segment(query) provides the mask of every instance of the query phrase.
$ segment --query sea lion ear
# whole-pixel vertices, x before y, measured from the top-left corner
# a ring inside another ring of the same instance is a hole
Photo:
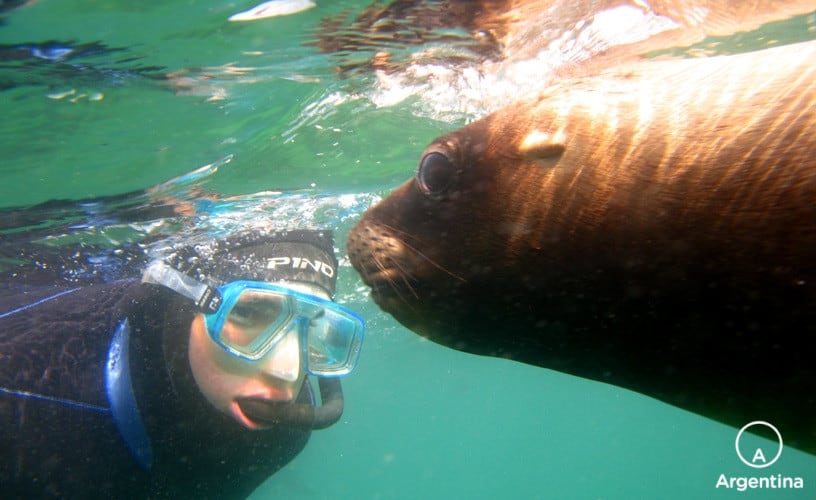
[[[518,149],[520,154],[527,159],[556,159],[562,155],[566,149],[563,131],[559,131],[555,133],[546,133],[538,130],[534,130],[522,139]]]

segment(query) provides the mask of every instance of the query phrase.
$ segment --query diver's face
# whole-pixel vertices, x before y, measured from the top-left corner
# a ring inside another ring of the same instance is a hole
[[[294,329],[272,350],[264,357],[254,362],[248,362],[230,354],[215,343],[207,332],[203,314],[197,314],[191,325],[189,348],[189,358],[194,377],[202,393],[211,404],[221,411],[231,416],[246,427],[252,429],[262,428],[262,425],[248,418],[241,409],[236,400],[240,398],[264,399],[271,401],[291,401],[296,398],[303,384],[305,376],[305,367],[301,366],[299,339]],[[328,298],[324,291],[318,287],[301,284],[287,284],[291,289],[313,295]]]

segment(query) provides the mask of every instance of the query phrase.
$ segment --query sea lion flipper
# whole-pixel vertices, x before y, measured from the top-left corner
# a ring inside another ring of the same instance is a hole
[[[527,159],[555,159],[561,156],[565,150],[565,140],[562,132],[551,133],[543,132],[539,130],[534,130],[523,138],[518,148],[519,152]]]

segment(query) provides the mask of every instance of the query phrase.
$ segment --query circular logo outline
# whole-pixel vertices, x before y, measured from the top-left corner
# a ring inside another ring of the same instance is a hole
[[[759,469],[768,467],[774,464],[778,460],[781,455],[783,447],[783,442],[781,434],[776,427],[765,421],[757,420],[747,424],[740,429],[735,440],[735,447],[737,455],[742,462],[750,467]],[[755,425],[763,425],[771,429],[777,436],[779,444],[779,448],[774,458],[765,464],[757,465],[750,462],[742,456],[739,445],[740,439],[744,431],[750,427]]]

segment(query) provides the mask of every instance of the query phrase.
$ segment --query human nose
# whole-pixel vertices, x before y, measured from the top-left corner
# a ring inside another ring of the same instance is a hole
[[[300,376],[300,347],[297,329],[291,329],[286,335],[265,357],[260,360],[261,366],[261,370],[266,374],[277,379],[289,382],[295,382]]]

